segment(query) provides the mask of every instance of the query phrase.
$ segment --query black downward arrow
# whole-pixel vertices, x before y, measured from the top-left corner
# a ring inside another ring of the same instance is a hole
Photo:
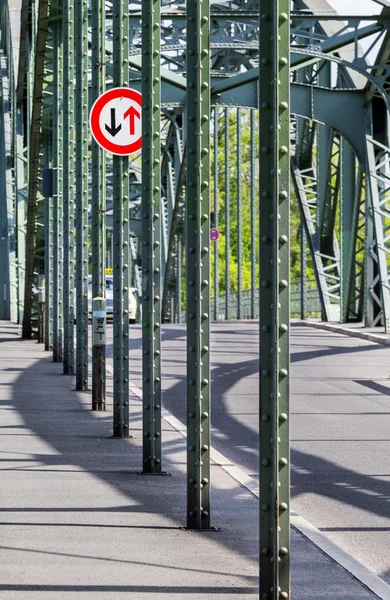
[[[111,108],[111,126],[106,125],[105,123],[105,128],[109,134],[113,137],[115,137],[120,130],[121,130],[122,126],[120,123],[117,128],[115,125],[116,121],[116,113],[115,108]]]

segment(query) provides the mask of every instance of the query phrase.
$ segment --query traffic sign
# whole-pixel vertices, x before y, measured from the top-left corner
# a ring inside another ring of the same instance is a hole
[[[129,155],[141,149],[142,143],[141,117],[142,107],[142,96],[138,91],[130,88],[114,88],[102,94],[95,102],[92,107],[90,114],[90,126],[92,134],[97,143],[104,149],[109,152],[116,155]]]
[[[210,240],[213,241],[217,241],[219,237],[219,231],[218,229],[213,227],[213,228],[210,229]]]

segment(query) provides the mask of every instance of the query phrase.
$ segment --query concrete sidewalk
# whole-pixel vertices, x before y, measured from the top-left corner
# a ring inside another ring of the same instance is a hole
[[[16,326],[0,321],[0,453],[2,472],[0,487],[1,532],[0,539],[0,595],[7,600],[95,599],[120,598],[165,600],[258,598],[258,500],[217,465],[212,466],[212,521],[218,532],[199,533],[182,530],[185,523],[185,439],[167,423],[163,424],[164,467],[170,474],[165,477],[138,476],[142,453],[141,404],[135,396],[131,403],[131,430],[134,438],[127,440],[111,440],[112,380],[108,381],[108,412],[99,414],[90,412],[90,393],[74,392],[74,378],[61,375],[62,365],[52,363],[52,355],[43,351],[42,345],[19,339]],[[292,599],[364,600],[377,597],[305,537],[292,528]]]

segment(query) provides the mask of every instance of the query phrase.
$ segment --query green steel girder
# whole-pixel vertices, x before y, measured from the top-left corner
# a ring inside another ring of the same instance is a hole
[[[352,146],[360,162],[364,162],[365,150],[365,139],[363,127],[357,126],[361,121],[364,113],[364,92],[356,90],[333,90],[293,83],[291,87],[291,111],[295,115],[324,124],[342,135]]]
[[[294,46],[291,47],[291,65],[292,69],[305,66],[310,59],[309,56],[317,56],[317,51],[322,54],[332,54],[343,47],[348,46],[377,33],[382,33],[384,29],[383,24],[371,24],[361,28],[358,28],[358,21],[356,27],[352,32],[342,33],[339,32],[330,39],[326,39],[321,43],[317,45],[316,51],[311,52],[308,48],[302,51],[294,48]],[[296,34],[301,37],[303,32],[297,30]]]
[[[9,184],[9,125],[8,88],[9,82],[7,76],[7,57],[0,55],[0,74],[1,78],[0,85],[0,254],[4,262],[0,271],[0,318],[6,320],[11,319],[11,306],[10,297],[11,285],[10,276],[12,256],[11,255],[11,243],[9,227],[9,190],[7,189]]]
[[[339,269],[339,257],[332,254],[325,254],[321,252],[319,247],[320,237],[318,233],[317,217],[318,207],[317,176],[315,166],[301,168],[299,162],[299,156],[294,156],[291,161],[291,170],[292,178],[301,213],[303,223],[313,262],[322,309],[323,318],[328,321],[337,321],[340,316],[339,291],[340,286]]]
[[[260,598],[277,600],[290,598],[290,533],[289,512],[290,506],[289,405],[289,296],[290,266],[289,223],[290,198],[289,168],[290,138],[289,65],[289,0],[263,0],[261,4],[260,27],[260,67],[259,138],[260,170],[259,174],[260,260],[260,395],[259,418],[260,448],[260,492],[259,501],[260,523]]]
[[[356,170],[356,158],[352,149],[347,142],[343,139],[342,146],[341,193],[340,227],[341,247],[340,273],[341,277],[341,317],[344,322],[349,322],[353,321],[362,322],[364,318],[364,264],[366,225],[366,197],[365,184],[366,178],[361,164]]]
[[[33,285],[35,277],[34,272],[36,257],[35,251],[36,247],[36,219],[38,208],[38,191],[42,126],[43,93],[45,66],[46,43],[48,34],[49,0],[39,0],[35,48],[34,77],[32,96],[31,118],[28,124],[29,130],[29,153],[27,209],[26,240],[26,257],[24,310],[22,332],[23,338],[29,338],[32,334],[33,296]]]
[[[389,194],[390,184],[389,172],[390,162],[390,149],[376,141],[370,134],[369,121],[367,117],[366,169],[369,205],[368,206],[373,222],[375,244],[371,249],[375,256],[377,271],[369,285],[369,292],[381,310],[375,312],[370,319],[370,325],[374,326],[383,321],[386,332],[390,332],[390,274],[388,265],[390,252],[389,236],[390,230],[389,224],[390,212]]]
[[[19,66],[17,77],[17,102],[20,106],[25,96],[27,85],[27,75],[26,62],[28,55],[28,28],[31,16],[30,17],[31,5],[31,0],[22,0],[21,14],[20,33],[19,64]]]
[[[60,21],[51,22],[53,47],[53,110],[52,114],[53,158],[53,273],[53,319],[52,323],[53,335],[53,362],[61,362],[63,357],[63,290],[62,286],[63,278],[63,198],[62,192],[63,166],[63,108],[62,103],[63,63],[62,29]]]
[[[321,253],[325,254],[332,255],[334,251],[334,235],[336,215],[339,202],[341,159],[341,142],[340,137],[333,131],[320,125],[318,133],[322,133],[321,129],[326,129],[327,136],[326,141],[327,148],[321,151],[317,162],[318,168],[318,173],[317,177],[318,181],[318,208],[317,212],[318,220],[319,248]],[[324,165],[324,171],[321,173],[322,160]]]
[[[167,261],[165,267],[165,272],[163,296],[162,311],[162,322],[165,322],[168,311],[168,300],[169,290],[176,287],[175,270],[175,261],[177,254],[176,242],[177,236],[182,234],[179,230],[183,223],[184,195],[184,191],[186,172],[187,161],[186,154],[186,149],[184,145],[182,153],[182,159],[180,165],[180,169],[176,168],[176,183],[175,198],[172,216],[171,226],[168,232],[169,239],[168,244],[168,250]]]
[[[63,296],[64,333],[63,364],[63,372],[67,375],[73,375],[75,371],[74,340],[74,321],[75,317],[74,292],[74,165],[75,138],[73,133],[75,121],[74,106],[74,14],[74,0],[64,0],[63,7],[63,102],[64,109],[63,116],[63,218],[64,253],[63,271],[64,275]]]
[[[228,108],[225,108],[224,113],[224,153],[225,175],[225,216],[225,256],[230,258],[230,241],[231,237],[230,233],[231,229],[230,224],[230,162],[230,133],[229,129],[230,121],[230,112]],[[230,317],[230,294],[231,290],[230,271],[229,259],[226,259],[225,264],[225,317],[228,321]]]
[[[242,168],[241,127],[241,109],[238,107],[236,115],[236,143],[237,165],[236,179],[237,195],[237,210],[236,214],[237,226],[237,304],[237,319],[242,319],[242,188],[241,184]]]
[[[212,206],[213,217],[212,226],[218,229],[219,223],[219,162],[218,158],[219,138],[219,125],[218,110],[215,106],[213,113],[213,208]],[[217,243],[213,243],[214,272],[213,291],[214,295],[213,302],[213,318],[216,322],[218,320],[219,288],[219,248]]]
[[[142,287],[142,338],[143,360],[143,473],[161,473],[161,300],[161,219],[162,215],[161,180],[161,143],[160,132],[161,128],[160,117],[161,112],[160,23],[160,0],[145,0],[142,5],[142,22],[143,26],[142,47],[142,134],[143,138],[142,157]]]
[[[91,153],[92,164],[91,169],[92,254],[92,298],[106,298],[106,185],[106,160],[105,153],[93,138]],[[90,99],[92,105],[105,90],[106,77],[105,24],[105,0],[93,0],[91,7],[91,21],[92,29],[91,42],[92,48],[91,61],[92,79]],[[92,365],[100,364],[100,369],[93,368],[92,373],[92,410],[105,409],[105,394],[106,354],[105,349],[92,346]],[[102,373],[103,381],[102,387],[103,398],[98,397],[97,391],[100,385],[100,376],[99,369]]]
[[[209,234],[210,192],[209,186],[210,170],[209,144],[210,138],[210,8],[208,0],[191,0],[187,7],[187,60],[188,88],[186,108],[187,162],[186,191],[186,237],[187,255],[186,274],[187,358],[187,528],[203,530],[210,528],[210,390],[210,258],[209,254],[210,240]]]
[[[76,155],[75,178],[75,212],[76,234],[76,320],[77,324],[76,335],[76,390],[88,390],[88,135],[89,131],[87,99],[88,93],[88,46],[87,42],[88,26],[88,15],[87,6],[84,0],[75,0],[75,117],[75,143]]]
[[[129,437],[129,316],[128,312],[129,300],[129,260],[130,256],[129,213],[129,175],[128,170],[129,160],[127,156],[113,156],[113,236],[114,240],[113,257],[114,307],[113,323],[114,331],[114,386],[113,437],[124,438]],[[128,65],[129,45],[129,30],[128,1],[120,0],[113,7],[113,87],[127,87],[129,83],[129,69]]]

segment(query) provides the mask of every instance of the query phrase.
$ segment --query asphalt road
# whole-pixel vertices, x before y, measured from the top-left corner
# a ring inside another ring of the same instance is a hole
[[[390,583],[390,350],[384,346],[328,332],[293,326],[291,340],[291,419],[292,509],[323,531],[344,549]],[[258,329],[257,324],[226,322],[212,326],[212,445],[253,477],[258,478]],[[163,328],[163,405],[185,423],[185,326],[171,325]],[[131,327],[130,354],[132,384],[141,387],[141,334],[139,325]],[[107,353],[112,357],[112,328],[109,328]]]

